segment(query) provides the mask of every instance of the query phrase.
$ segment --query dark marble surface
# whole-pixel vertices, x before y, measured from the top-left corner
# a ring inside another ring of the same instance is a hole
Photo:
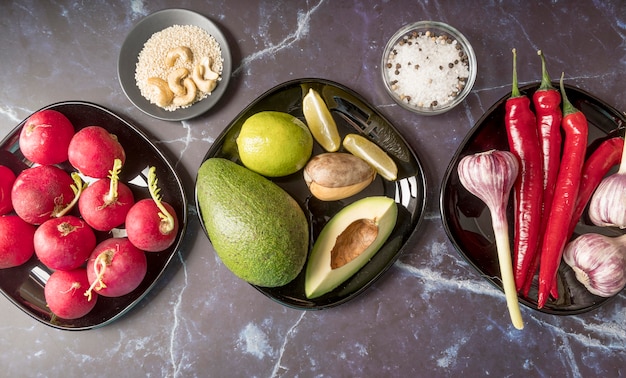
[[[194,177],[203,156],[220,132],[247,104],[275,85],[294,78],[316,77],[334,80],[360,93],[395,124],[423,160],[430,184],[425,220],[387,275],[357,299],[329,311],[303,312],[276,304],[233,276],[220,262],[201,229],[192,206],[185,244],[163,279],[148,297],[119,321],[97,330],[74,332],[56,330],[34,321],[4,298],[0,298],[0,376],[49,376],[254,377],[437,376],[623,376],[626,372],[626,292],[595,311],[574,316],[553,316],[522,307],[526,328],[517,332],[510,323],[503,295],[487,283],[452,246],[443,229],[439,211],[438,192],[447,164],[469,129],[492,104],[510,91],[511,47],[517,47],[520,83],[537,82],[541,68],[535,50],[544,49],[553,78],[564,71],[566,82],[590,92],[620,110],[626,110],[626,4],[622,1],[429,1],[425,2],[391,1],[145,1],[17,1],[0,3],[0,135],[4,136],[32,112],[51,103],[79,99],[98,103],[129,119],[149,134],[177,168],[192,201]],[[120,88],[116,71],[119,47],[134,24],[152,12],[170,7],[192,8],[217,23],[229,41],[233,56],[233,76],[226,94],[216,107],[196,119],[173,123],[152,119],[131,105]],[[426,19],[444,21],[458,28],[473,43],[479,66],[477,82],[465,102],[449,113],[434,117],[420,117],[398,107],[385,92],[380,77],[380,56],[387,39],[403,24]]]

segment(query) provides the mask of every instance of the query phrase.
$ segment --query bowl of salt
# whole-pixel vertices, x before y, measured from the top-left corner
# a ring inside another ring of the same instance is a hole
[[[456,29],[444,23],[435,21],[420,21],[402,27],[390,38],[385,47],[381,63],[381,73],[388,94],[402,107],[418,114],[427,115],[434,115],[446,112],[462,102],[471,91],[475,81],[477,72],[477,63],[475,53],[467,38]]]

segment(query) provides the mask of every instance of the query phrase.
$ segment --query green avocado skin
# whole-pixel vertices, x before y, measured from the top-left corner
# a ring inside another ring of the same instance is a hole
[[[210,158],[203,163],[199,169],[196,185],[196,193],[199,210],[210,240],[217,254],[228,269],[238,277],[254,285],[265,287],[275,287],[282,286],[292,281],[301,271],[306,261],[309,243],[309,229],[306,217],[297,202],[284,190],[266,178],[229,160],[221,158]]]

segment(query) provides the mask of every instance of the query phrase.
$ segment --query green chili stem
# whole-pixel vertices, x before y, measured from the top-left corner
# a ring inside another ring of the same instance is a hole
[[[562,109],[563,114],[563,118],[564,118],[568,115],[578,112],[579,110],[575,108],[571,102],[569,100],[566,93],[565,92],[563,80],[564,80],[564,72],[562,72],[560,80],[560,88],[562,96],[563,110]]]
[[[551,90],[556,89],[552,86],[551,79],[547,70],[547,68],[544,54],[543,54],[542,50],[538,50],[537,53],[540,56],[542,64],[542,80],[540,86],[537,90]]]
[[[517,57],[515,48],[512,49],[513,57],[513,70],[512,85],[512,89],[511,98],[514,98],[521,97],[521,94],[519,90],[518,83],[517,71],[516,58]]]

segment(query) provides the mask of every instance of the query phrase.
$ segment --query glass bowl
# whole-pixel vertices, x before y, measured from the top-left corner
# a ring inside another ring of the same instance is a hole
[[[477,70],[476,56],[470,43],[458,30],[447,24],[435,21],[421,21],[404,26],[395,33],[386,44],[381,62],[381,74],[388,93],[401,107],[422,115],[434,115],[444,113],[462,102],[472,89],[476,78]]]

